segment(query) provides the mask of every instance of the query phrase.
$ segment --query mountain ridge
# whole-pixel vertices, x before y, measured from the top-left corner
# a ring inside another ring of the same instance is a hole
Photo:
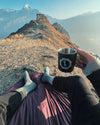
[[[100,13],[99,11],[97,12],[90,12],[78,15],[67,19],[61,20],[59,20],[55,18],[53,18],[48,15],[46,15],[48,18],[51,24],[55,23],[56,22],[58,23],[69,33],[71,41],[76,44],[80,46],[81,48],[86,50],[89,51],[93,51],[95,53],[100,55],[99,47],[100,45],[100,41],[99,43],[100,37]],[[22,9],[21,10],[17,10],[11,13],[14,13],[12,14],[0,15],[0,38],[6,38],[10,33],[15,32],[20,28],[31,20],[34,20],[36,18],[36,14],[41,12],[37,11],[39,10],[35,10],[34,13],[32,11],[28,11],[26,8],[25,12],[23,9],[23,12],[21,11]],[[29,10],[31,10],[30,8]]]
[[[0,20],[0,28],[1,26],[0,31],[0,39],[3,38],[7,37],[11,32],[15,32],[17,30],[25,24],[31,20],[36,18],[36,14],[39,13],[41,13],[36,9],[27,9],[23,7],[21,10],[4,9],[0,9],[1,10],[0,13],[0,18],[3,20]]]
[[[66,43],[69,44],[70,48],[71,46],[71,41],[69,39],[69,35],[67,31],[65,30],[64,29],[61,25],[56,23],[56,26],[55,24],[53,25],[50,24],[49,21],[45,15],[41,14],[37,14],[37,18],[36,20],[32,20],[28,23],[26,24],[15,32],[10,34],[8,37],[8,38],[12,38],[13,36],[14,35],[19,34],[28,35],[32,34],[33,37],[33,35],[36,36],[36,34],[42,34],[47,38],[48,36],[52,38],[53,37],[49,35],[51,34],[54,34],[58,36],[58,37],[62,37],[60,39]],[[74,43],[73,46],[74,48]],[[38,17],[39,15],[39,19]]]
[[[22,73],[26,70],[30,73],[36,72],[40,72],[42,73],[45,67],[49,65],[50,71],[53,74],[65,76],[65,74],[59,71],[58,68],[58,63],[57,59],[58,57],[57,52],[58,54],[58,49],[68,47],[77,48],[77,46],[70,41],[66,36],[58,31],[55,27],[50,24],[47,18],[47,17],[42,14],[38,14],[39,17],[42,17],[31,21],[25,26],[25,24],[19,31],[12,34],[7,38],[3,40],[0,41],[0,57],[1,55],[0,62],[0,78],[1,76],[0,83],[0,91],[1,93],[8,89],[10,87],[21,78],[22,78]],[[82,72],[81,71],[75,67],[74,71],[70,74],[74,74]]]

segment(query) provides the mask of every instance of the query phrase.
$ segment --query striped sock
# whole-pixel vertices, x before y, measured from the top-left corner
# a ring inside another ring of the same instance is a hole
[[[18,92],[21,94],[22,100],[28,95],[28,93],[36,88],[36,83],[31,80],[29,75],[27,71],[25,71],[24,74],[25,85],[22,87],[16,90]]]
[[[49,67],[46,67],[44,70],[44,74],[42,78],[42,82],[47,82],[51,84],[52,84],[52,79],[53,81],[54,77],[49,75],[49,71],[50,71]]]

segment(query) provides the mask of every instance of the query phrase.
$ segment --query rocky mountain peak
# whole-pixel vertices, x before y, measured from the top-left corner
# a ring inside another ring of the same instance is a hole
[[[28,5],[30,4],[26,4],[23,8],[24,9],[33,9]]]
[[[44,14],[37,14],[37,16],[36,20],[32,20],[28,23],[24,25],[24,26],[17,30],[17,32],[12,33],[7,37],[10,38],[14,38],[14,34],[16,37],[16,33],[17,35],[20,34],[18,35],[23,34],[26,38],[26,36],[30,36],[31,39],[37,39],[52,40],[55,45],[55,42],[58,42],[59,47],[61,43],[59,44],[58,40],[59,41],[61,42],[61,40],[63,44],[63,41],[66,45],[71,47],[76,48],[76,45],[75,45],[71,42],[69,38],[70,38],[69,35],[60,24],[56,23],[52,25],[50,24],[48,19],[47,18]]]
[[[50,22],[49,21],[45,15],[43,14],[37,14],[37,19],[36,19],[38,23],[46,24]]]
[[[70,38],[69,33],[59,24],[57,22],[52,25],[55,27],[56,31],[57,30],[61,33],[68,37],[69,40]]]

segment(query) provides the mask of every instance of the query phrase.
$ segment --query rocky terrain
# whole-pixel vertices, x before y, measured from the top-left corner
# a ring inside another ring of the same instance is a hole
[[[57,53],[58,49],[66,47],[70,47],[74,48],[78,47],[70,41],[68,36],[63,33],[58,31],[59,29],[55,28],[54,26],[50,24],[48,20],[44,15],[40,14],[41,15],[37,15],[37,19],[35,20],[33,20],[26,24],[16,32],[11,34],[5,39],[0,41],[0,94],[9,88],[21,78],[23,77],[23,73],[26,69],[30,73],[36,72],[40,72],[42,73],[45,67],[48,66],[49,66],[51,70],[50,71],[51,74],[66,76],[66,74],[58,70],[57,57],[58,56]],[[78,74],[83,75],[80,69],[79,69],[75,67],[73,72],[70,74],[67,75],[71,75]],[[60,30],[61,32],[61,28],[60,26]]]

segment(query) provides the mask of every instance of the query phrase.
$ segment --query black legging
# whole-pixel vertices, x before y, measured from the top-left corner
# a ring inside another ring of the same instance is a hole
[[[75,125],[99,125],[100,123],[100,105],[98,96],[95,94],[95,90],[90,88],[87,83],[82,77],[78,76],[73,76],[69,77],[55,77],[53,84],[55,88],[68,93],[72,106],[72,124]],[[5,95],[1,96],[0,97],[0,123],[1,125],[5,125],[7,120],[11,118],[13,114],[20,105],[22,101],[21,99],[21,95],[19,93],[15,92],[11,92]],[[99,93],[100,88],[98,89],[97,87],[98,93]],[[100,80],[96,80],[99,81],[100,81]]]
[[[21,96],[18,92],[10,92],[10,93],[0,96],[0,125],[6,125],[6,122],[11,119],[11,118],[14,113],[18,108],[20,105],[22,101]]]
[[[75,125],[99,125],[100,123],[100,107],[99,98],[95,92],[96,91],[92,88],[90,88],[86,80],[85,81],[82,77],[78,76],[72,76],[68,77],[55,77],[53,83],[54,87],[59,90],[62,91],[67,92],[69,96],[71,102],[72,108],[72,124]]]

